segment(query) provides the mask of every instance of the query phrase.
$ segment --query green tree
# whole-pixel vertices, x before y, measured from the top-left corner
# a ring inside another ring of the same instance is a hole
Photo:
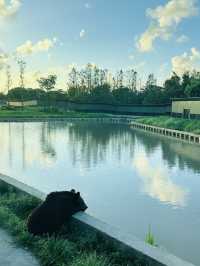
[[[166,80],[164,84],[165,94],[166,100],[169,101],[173,98],[177,98],[184,97],[185,95],[183,88],[181,84],[181,79],[174,71],[170,79]]]
[[[89,100],[92,102],[97,103],[114,103],[115,100],[111,92],[111,90],[110,85],[105,83],[105,84],[101,85],[103,86],[98,86],[94,88],[91,92],[89,96]]]
[[[164,89],[162,87],[154,85],[150,85],[152,86],[147,87],[145,91],[143,93],[143,104],[161,104],[166,103],[166,100],[164,94]]]
[[[39,85],[40,89],[45,91],[47,96],[46,99],[47,100],[47,104],[49,107],[51,98],[50,96],[50,92],[55,88],[57,77],[56,75],[49,75],[47,78],[43,78],[43,77],[38,80],[37,81]]]
[[[39,85],[39,87],[47,92],[49,92],[55,88],[57,77],[56,75],[50,75],[46,78],[43,78],[43,77],[38,80],[37,81]]]
[[[200,97],[200,78],[199,80],[197,79],[192,79],[192,82],[191,80],[190,84],[187,85],[185,89],[185,94],[189,97]]]

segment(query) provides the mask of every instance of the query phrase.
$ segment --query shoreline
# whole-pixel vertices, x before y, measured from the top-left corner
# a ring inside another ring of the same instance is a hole
[[[188,120],[184,119],[180,119],[178,120],[171,117],[142,117],[126,115],[119,115],[99,113],[69,113],[68,116],[61,115],[31,116],[11,116],[13,117],[6,116],[0,116],[0,123],[23,123],[46,122],[70,122],[79,121],[86,122],[90,121],[101,122],[106,122],[116,124],[123,124],[128,125],[137,130],[141,130],[155,134],[158,134],[170,138],[175,139],[189,143],[196,144],[200,145],[200,134],[189,131],[179,130],[175,129],[176,125],[172,124],[175,128],[172,128],[172,126],[164,127],[164,121],[168,119],[173,122],[181,123],[185,123],[185,125],[189,124],[195,125],[195,121]],[[200,131],[200,126],[198,130]],[[160,121],[157,123],[155,122]]]

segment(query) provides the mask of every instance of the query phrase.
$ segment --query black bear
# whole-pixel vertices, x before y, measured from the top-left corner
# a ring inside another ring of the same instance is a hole
[[[73,189],[71,191],[67,191],[53,192],[47,195],[45,201],[38,206],[28,217],[27,225],[29,233],[34,235],[38,235],[49,234],[50,235],[57,232],[62,226],[71,216],[77,212],[86,210],[87,206],[84,201],[80,195],[80,191],[76,193]]]

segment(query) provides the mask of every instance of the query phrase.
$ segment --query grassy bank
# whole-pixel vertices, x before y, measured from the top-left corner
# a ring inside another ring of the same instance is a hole
[[[197,134],[200,134],[200,120],[191,120],[179,118],[176,118],[168,116],[161,116],[157,117],[147,117],[137,118],[136,122],[164,128],[172,129],[189,132]]]
[[[0,119],[3,118],[58,118],[56,117],[63,118],[88,118],[105,117],[109,116],[109,114],[99,113],[91,113],[77,112],[69,111],[71,112],[65,111],[61,111],[57,109],[53,108],[43,109],[45,108],[39,107],[24,107],[26,108],[21,109],[23,108],[0,109]]]
[[[26,220],[28,215],[40,202],[39,200],[26,194],[21,192],[1,181],[0,182],[0,226],[10,232],[16,240],[17,244],[21,245],[25,248],[30,250],[39,260],[42,266],[120,266],[140,266],[149,265],[146,263],[141,261],[141,259],[131,257],[118,251],[116,247],[97,233],[96,234],[86,230],[81,229],[78,225],[72,222],[64,227],[58,236],[48,237],[35,237],[29,234],[26,229]]]

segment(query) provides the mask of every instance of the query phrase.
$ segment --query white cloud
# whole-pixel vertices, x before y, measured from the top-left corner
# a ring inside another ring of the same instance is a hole
[[[189,37],[183,34],[184,35],[179,36],[176,41],[178,42],[176,43],[184,43],[189,41]]]
[[[135,56],[133,55],[129,55],[129,59],[132,60],[136,59],[135,58]]]
[[[44,52],[48,52],[50,48],[54,47],[56,41],[55,38],[52,40],[51,40],[47,38],[46,39],[39,41],[35,44],[34,44],[30,41],[29,40],[25,42],[25,43],[20,46],[16,48],[16,51],[18,55],[30,55],[35,53]]]
[[[170,178],[168,174],[163,168],[156,166],[156,168],[153,164],[152,166],[146,155],[142,154],[142,155],[136,157],[133,162],[133,166],[134,166],[139,174],[143,182],[143,191],[151,197],[157,199],[162,202],[165,202],[174,206],[182,207],[186,205],[186,198],[188,193],[186,190],[179,186],[174,183]]]
[[[195,48],[191,48],[190,54],[186,52],[179,56],[176,56],[171,59],[172,67],[173,71],[180,75],[187,71],[200,70],[200,51]]]
[[[84,38],[86,34],[86,32],[83,28],[80,32],[80,38]]]
[[[9,55],[4,53],[0,53],[0,69],[1,69],[7,64],[9,59]]]
[[[8,1],[4,0],[0,0],[0,17],[6,18],[4,17],[10,17],[16,14],[18,11],[21,5],[21,0],[10,0]]]
[[[183,19],[197,15],[198,9],[196,6],[197,0],[170,0],[167,4],[163,6],[159,6],[154,9],[147,9],[146,14],[151,20],[150,26],[147,29],[139,38],[137,41],[137,48],[142,52],[148,52],[152,50],[154,45],[154,41],[159,38],[164,40],[168,40],[172,35],[177,26]]]
[[[89,3],[85,3],[85,5],[84,5],[86,9],[90,9],[91,8],[91,4]]]

